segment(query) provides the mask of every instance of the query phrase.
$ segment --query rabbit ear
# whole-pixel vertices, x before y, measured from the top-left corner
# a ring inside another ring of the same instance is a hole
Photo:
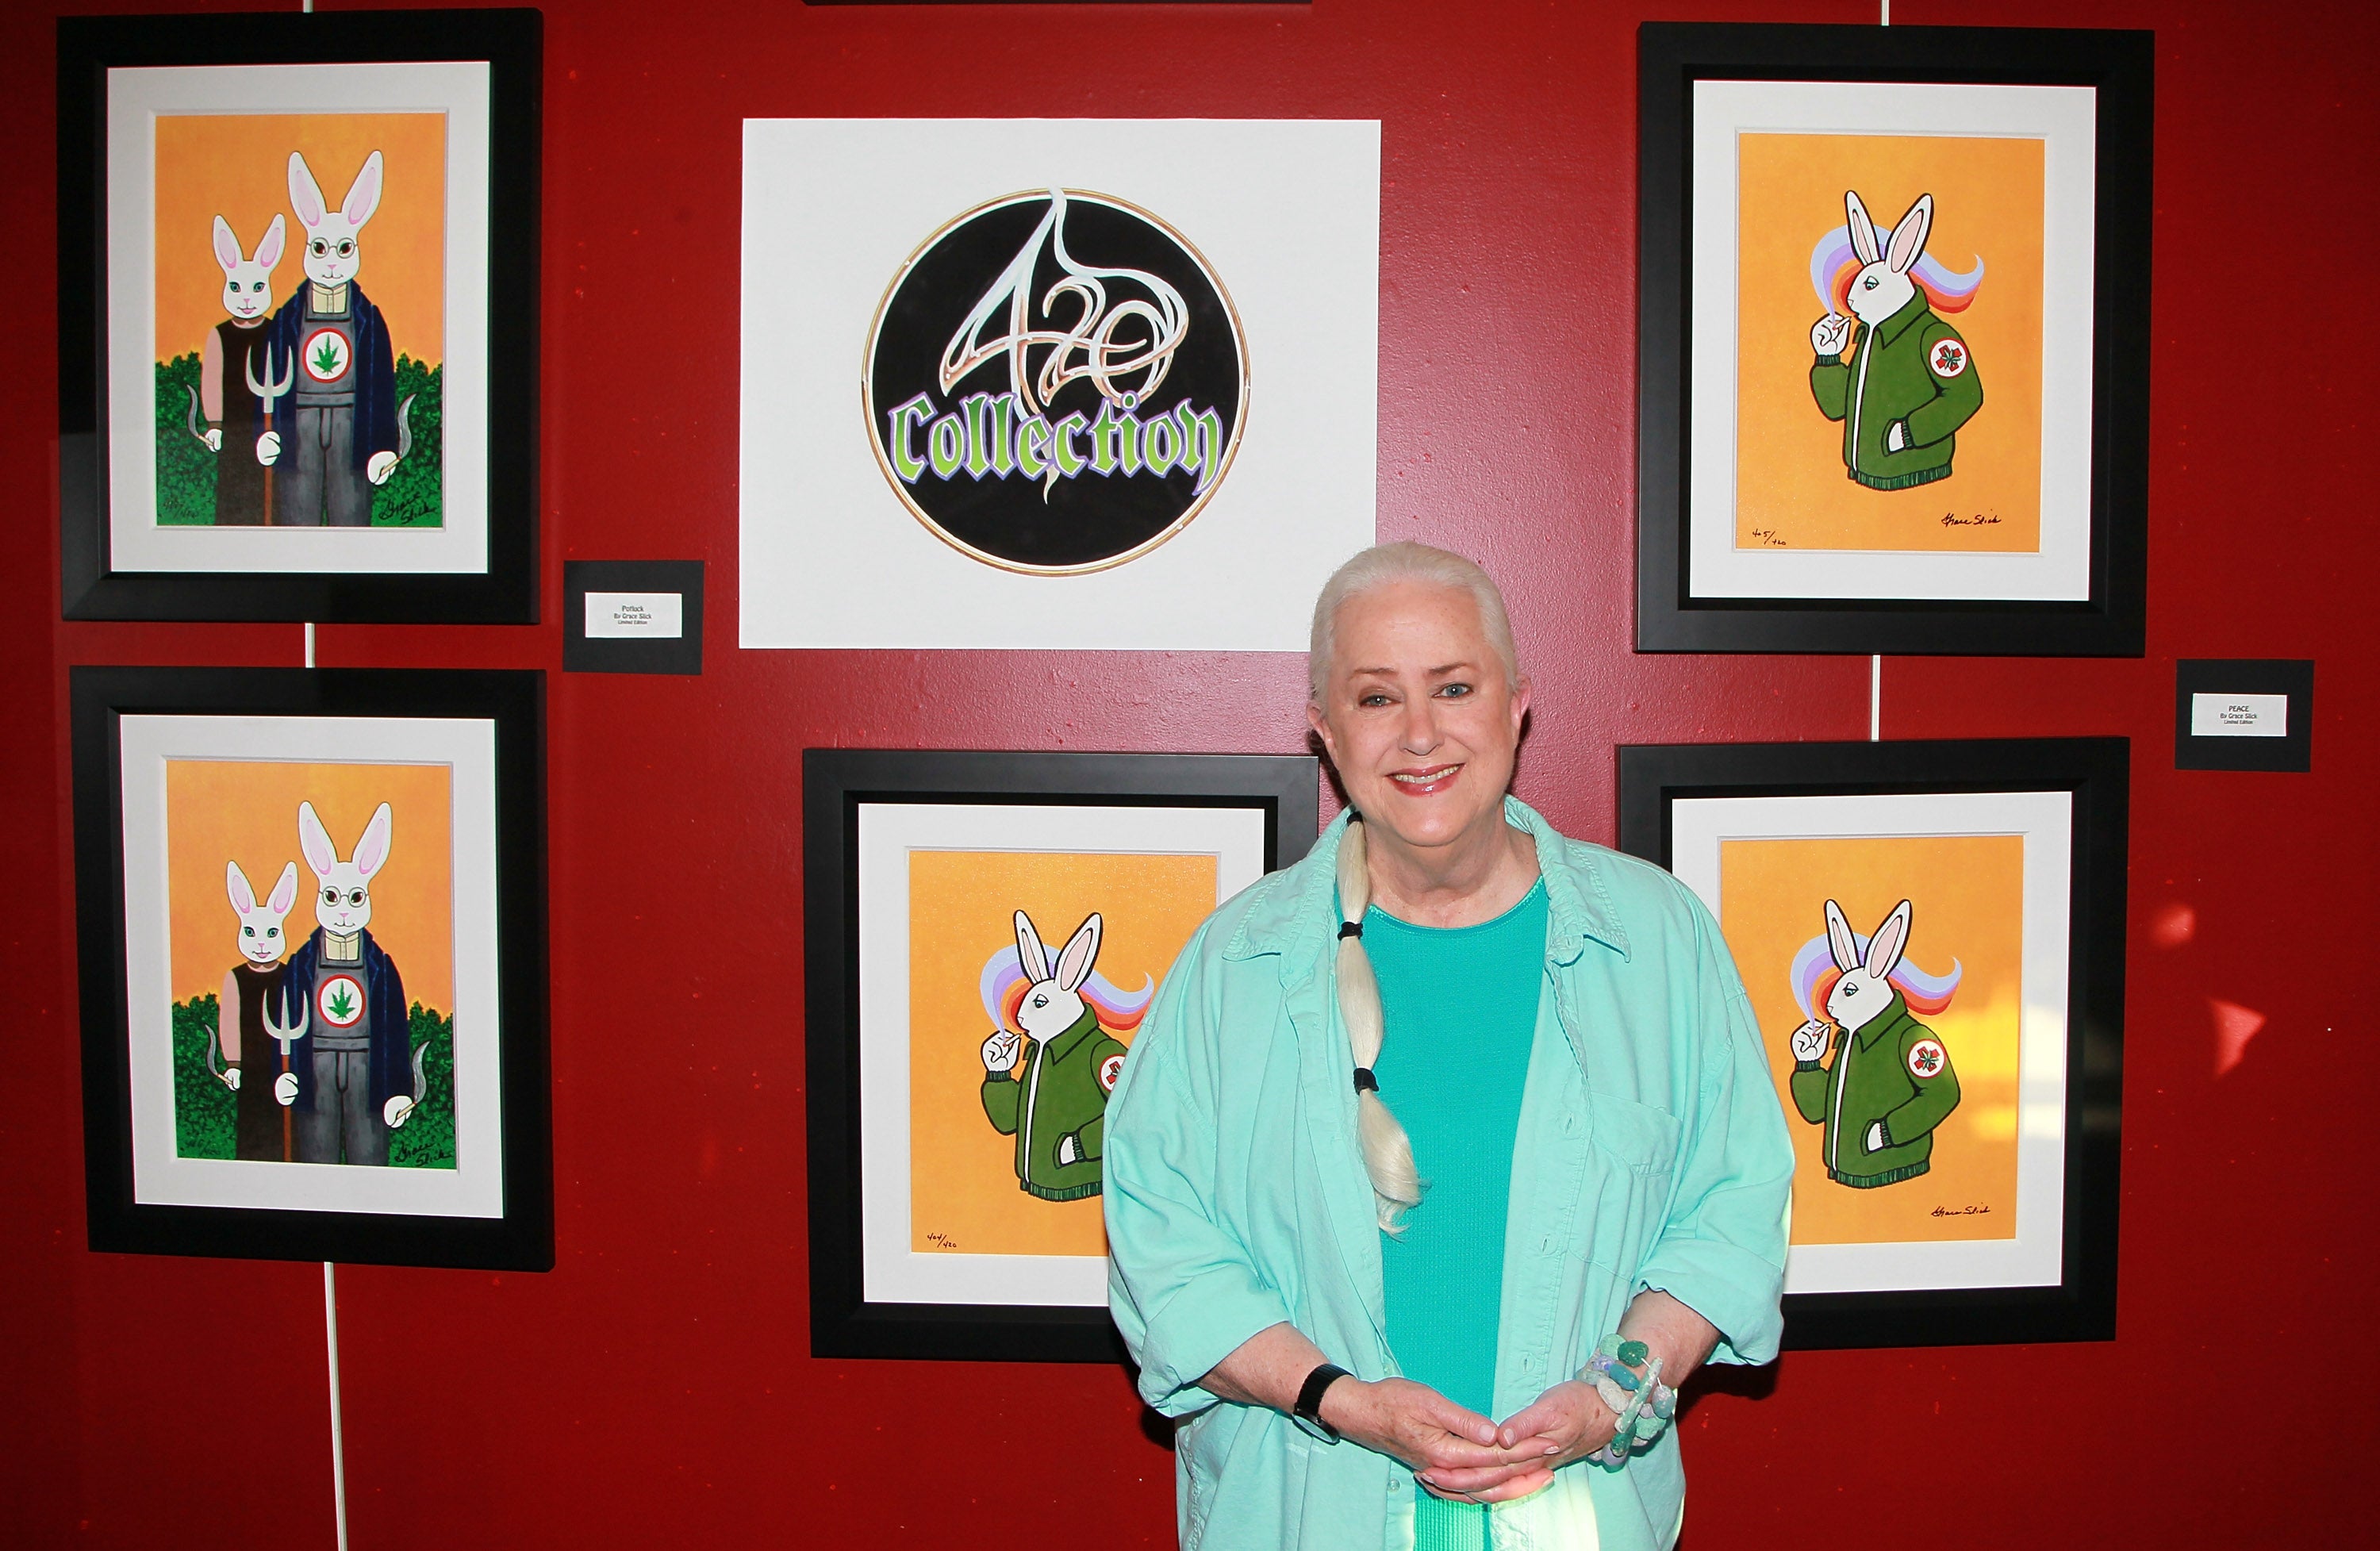
[[[1905,899],[1891,912],[1871,939],[1866,956],[1865,966],[1870,975],[1880,981],[1888,977],[1900,960],[1906,944],[1912,919],[1912,903]]]
[[[299,152],[292,151],[288,162],[287,181],[292,206],[300,223],[311,228],[319,224],[326,212],[327,208],[318,185]]]
[[[374,213],[381,198],[383,164],[382,153],[375,149],[368,157],[342,203],[342,214],[351,228],[360,228]]]
[[[1014,913],[1014,927],[1021,967],[1029,982],[1038,984],[1050,978],[1050,959],[1032,923],[1025,912],[1019,910]]]
[[[1824,905],[1831,956],[1838,969],[1846,974],[1860,968],[1861,961],[1855,938],[1837,902],[1828,899]]]
[[[268,906],[273,913],[285,915],[295,903],[298,885],[298,872],[296,862],[286,862],[268,902]]]
[[[227,274],[236,270],[242,261],[241,250],[232,228],[222,215],[218,214],[212,220],[212,250],[219,265]]]
[[[1102,927],[1100,915],[1093,912],[1069,940],[1061,954],[1055,975],[1062,988],[1070,991],[1077,989],[1088,977],[1099,950]]]
[[[253,262],[268,271],[276,266],[283,253],[285,236],[285,222],[284,216],[276,212],[256,251]]]
[[[1873,223],[1863,202],[1855,191],[1847,190],[1845,197],[1848,231],[1853,248],[1864,263],[1878,262],[1880,250]]]
[[[255,900],[251,886],[235,859],[226,862],[225,886],[229,901],[236,911],[244,917],[255,909]]]
[[[393,820],[391,806],[384,801],[377,809],[358,842],[353,859],[361,876],[368,880],[385,864],[391,846]]]
[[[1929,232],[1933,211],[1933,202],[1930,194],[1922,194],[1893,230],[1888,259],[1888,268],[1895,273],[1907,273],[1922,252]]]
[[[327,877],[337,863],[335,850],[321,820],[309,801],[301,801],[298,822],[301,851],[310,866],[318,877]]]

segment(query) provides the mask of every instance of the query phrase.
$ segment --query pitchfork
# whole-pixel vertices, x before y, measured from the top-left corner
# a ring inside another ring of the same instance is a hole
[[[265,382],[257,380],[254,352],[250,351],[243,366],[248,387],[260,399],[261,422],[270,428],[276,402],[292,388],[294,381],[294,357],[284,357],[278,381],[274,382],[273,345],[269,340],[263,344]],[[273,524],[273,469],[268,467],[265,472],[263,516],[267,527]]]
[[[307,1034],[310,1022],[310,1010],[301,998],[299,1016],[293,1027],[288,1018],[287,987],[285,983],[280,988],[280,1016],[277,1022],[269,1004],[262,1009],[265,1032],[279,1042],[282,1075],[289,1072],[291,1048],[294,1043]],[[281,1105],[283,1124],[284,1161],[292,1161],[290,1105]]]

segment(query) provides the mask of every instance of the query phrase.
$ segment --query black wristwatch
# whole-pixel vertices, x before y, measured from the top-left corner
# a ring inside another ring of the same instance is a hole
[[[1333,1444],[1341,1440],[1339,1432],[1320,1417],[1319,1407],[1325,1392],[1337,1379],[1351,1376],[1343,1368],[1326,1363],[1316,1367],[1305,1380],[1292,1413],[1292,1420],[1302,1431],[1322,1442]]]

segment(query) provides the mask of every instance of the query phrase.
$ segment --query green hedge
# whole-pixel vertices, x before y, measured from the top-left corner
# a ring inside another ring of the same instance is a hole
[[[188,433],[189,394],[200,387],[201,357],[196,352],[156,364],[157,519],[160,526],[212,526],[216,456]],[[443,366],[430,367],[402,355],[395,367],[397,397],[415,396],[408,418],[412,435],[411,448],[386,483],[374,491],[371,519],[374,527],[435,527],[443,525]]]
[[[218,1018],[218,998],[212,993],[172,1006],[176,1146],[182,1157],[234,1158],[236,1096],[208,1068],[208,1047]],[[392,1133],[389,1163],[395,1167],[454,1169],[455,1163],[451,1019],[416,1001],[409,1010],[411,1048],[428,1047],[423,1064],[427,1091],[403,1126]],[[277,1073],[277,1060],[268,1060],[244,1070],[244,1079],[270,1083]]]

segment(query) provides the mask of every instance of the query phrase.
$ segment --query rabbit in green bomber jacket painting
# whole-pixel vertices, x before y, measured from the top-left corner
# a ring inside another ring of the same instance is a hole
[[[1929,1170],[1935,1130],[1960,1101],[1959,1080],[1942,1039],[1912,1014],[1934,1015],[1947,1009],[1963,972],[1956,960],[1949,975],[1933,976],[1902,961],[1913,915],[1911,901],[1901,900],[1869,939],[1856,938],[1837,902],[1827,900],[1825,937],[1814,939],[1795,956],[1792,976],[1797,1001],[1811,1017],[1790,1036],[1795,1065],[1788,1086],[1802,1119],[1825,1127],[1822,1153],[1829,1180],[1852,1188],[1878,1188],[1915,1178]]]
[[[1849,479],[1880,492],[1910,489],[1950,477],[1957,433],[1983,406],[1984,394],[1971,346],[1943,314],[1964,311],[1980,286],[1985,270],[1980,258],[1968,274],[1954,274],[1924,252],[1934,217],[1934,198],[1924,193],[1882,239],[1856,191],[1845,192],[1846,224],[1820,236],[1812,256],[1811,278],[1828,311],[1809,331],[1815,359],[1809,377],[1811,394],[1826,419],[1843,424],[1841,454]]]
[[[1029,916],[1020,909],[1014,914],[1014,948],[1003,947],[986,963],[978,981],[982,1000],[996,1026],[981,1045],[983,1109],[995,1132],[1016,1137],[1013,1165],[1021,1191],[1044,1200],[1064,1201],[1094,1196],[1100,1193],[1105,1104],[1122,1071],[1127,1047],[1115,1036],[1136,1029],[1156,992],[1152,976],[1138,993],[1125,994],[1093,972],[1103,927],[1099,914],[1091,913],[1055,956],[1046,951]]]

